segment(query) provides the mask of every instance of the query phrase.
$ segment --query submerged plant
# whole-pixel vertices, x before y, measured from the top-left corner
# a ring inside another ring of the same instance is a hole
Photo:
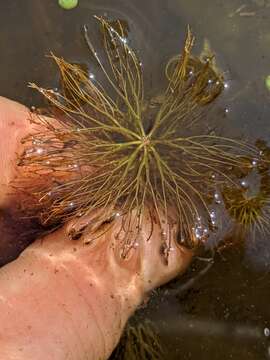
[[[224,188],[222,193],[226,209],[231,216],[242,229],[244,234],[250,232],[254,235],[258,232],[264,235],[269,234],[270,230],[270,186],[269,163],[269,149],[263,141],[257,141],[257,146],[260,150],[261,154],[260,160],[253,160],[253,167],[248,172],[242,181],[242,187],[238,188],[233,186]]]
[[[211,214],[209,207],[215,192],[229,184],[236,184],[236,180],[230,169],[251,167],[250,161],[243,161],[243,156],[254,156],[254,148],[238,141],[210,134],[207,125],[207,115],[214,101],[223,90],[223,77],[212,68],[212,57],[203,60],[190,54],[195,40],[189,28],[182,54],[171,59],[166,66],[167,87],[158,101],[149,101],[144,93],[142,65],[127,41],[125,30],[120,21],[110,22],[103,18],[95,17],[100,22],[104,53],[97,54],[85,28],[85,35],[88,46],[103,75],[102,83],[78,66],[52,55],[60,70],[62,85],[62,93],[31,85],[47,98],[54,107],[61,111],[62,116],[56,122],[41,116],[36,121],[44,126],[44,131],[25,138],[26,150],[20,161],[21,165],[27,166],[35,173],[53,172],[51,190],[40,185],[34,191],[42,207],[42,221],[47,224],[65,221],[73,217],[79,217],[98,209],[102,215],[97,216],[97,222],[103,222],[106,208],[106,218],[112,220],[118,213],[123,216],[122,230],[125,234],[122,246],[122,256],[126,256],[135,244],[140,233],[145,212],[149,211],[152,221],[159,224],[164,242],[164,257],[168,257],[171,246],[171,227],[177,222],[180,241],[191,247],[206,239],[211,228]]]
[[[153,325],[150,321],[144,321],[144,322],[135,324],[135,325],[128,324],[121,338],[120,342],[110,358],[110,360],[116,359],[119,360],[160,360],[164,359],[164,350],[162,346],[159,338]]]

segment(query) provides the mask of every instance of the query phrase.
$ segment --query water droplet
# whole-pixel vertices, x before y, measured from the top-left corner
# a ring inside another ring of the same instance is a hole
[[[95,75],[92,73],[90,73],[89,76],[90,79],[93,80],[95,79]]]
[[[229,85],[226,81],[224,84],[224,88],[226,89],[229,88]]]
[[[257,166],[257,160],[253,160],[252,162],[252,166],[255,167]]]
[[[264,328],[264,334],[267,338],[268,336],[269,338],[270,332],[269,328],[265,327],[267,328]]]
[[[127,38],[123,37],[120,37],[120,40],[125,44],[127,44]]]
[[[37,148],[36,151],[37,154],[40,155],[44,152],[44,149],[42,148]]]
[[[228,113],[229,111],[229,109],[227,108],[225,108],[225,113]]]
[[[216,204],[220,204],[221,202],[219,194],[216,192],[214,195],[215,202]]]

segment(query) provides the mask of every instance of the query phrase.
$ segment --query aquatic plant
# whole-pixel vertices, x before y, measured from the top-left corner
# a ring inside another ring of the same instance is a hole
[[[161,344],[159,337],[152,323],[148,319],[147,321],[141,322],[134,325],[128,323],[119,343],[117,347],[110,358],[110,360],[116,359],[119,360],[135,360],[139,359],[144,360],[160,360],[164,359],[164,349]]]
[[[149,212],[153,223],[159,223],[163,242],[163,255],[167,260],[171,247],[171,228],[177,223],[179,231],[179,241],[189,246],[195,246],[206,239],[212,223],[209,207],[216,191],[229,184],[238,186],[231,169],[242,169],[251,167],[251,161],[243,161],[243,157],[252,157],[256,151],[253,147],[236,140],[225,138],[209,132],[207,125],[207,116],[214,101],[223,90],[223,77],[212,68],[213,56],[203,59],[190,55],[195,39],[189,28],[182,53],[169,60],[165,70],[167,85],[162,96],[148,100],[144,93],[143,67],[135,53],[131,48],[121,21],[110,22],[101,17],[96,17],[100,24],[104,52],[98,54],[84,26],[85,37],[90,50],[103,75],[102,81],[75,64],[71,64],[51,54],[61,73],[62,91],[48,90],[31,83],[62,115],[53,121],[40,115],[35,121],[45,129],[25,138],[26,150],[20,160],[20,165],[28,167],[32,173],[38,173],[42,177],[50,171],[52,180],[51,189],[41,185],[32,191],[39,199],[42,221],[46,224],[62,222],[75,217],[79,217],[99,209],[96,222],[113,221],[116,215],[122,214],[122,230],[125,234],[122,246],[122,254],[124,258],[136,243],[141,230],[145,212]]]
[[[229,214],[241,228],[237,229],[242,231],[243,235],[250,233],[254,235],[257,233],[264,235],[269,234],[270,230],[270,186],[269,163],[269,149],[263,141],[257,140],[256,145],[261,152],[260,159],[252,161],[252,168],[250,168],[241,181],[242,186],[240,188],[233,186],[224,188],[222,192],[225,206]]]

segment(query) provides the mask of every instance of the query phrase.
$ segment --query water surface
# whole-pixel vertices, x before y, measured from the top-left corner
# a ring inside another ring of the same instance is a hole
[[[217,57],[218,65],[223,69],[228,86],[223,95],[221,102],[228,110],[225,126],[230,133],[240,133],[254,141],[259,138],[268,141],[270,137],[269,115],[270,93],[265,87],[264,79],[270,72],[270,0],[250,0],[246,1],[230,0],[132,0],[81,0],[79,6],[71,11],[65,11],[58,7],[56,0],[11,0],[0,3],[1,34],[0,39],[1,62],[0,79],[0,94],[30,105],[43,104],[42,98],[26,86],[29,81],[48,87],[58,86],[57,70],[46,56],[51,51],[69,61],[84,62],[92,66],[81,32],[82,25],[94,26],[93,13],[127,20],[130,28],[130,41],[142,60],[146,75],[146,86],[150,95],[158,94],[164,81],[162,69],[169,58],[180,51],[188,23],[196,36],[195,52],[199,53],[206,38]],[[248,239],[245,246],[234,248],[216,257],[214,264],[204,277],[178,295],[170,295],[170,288],[157,292],[147,308],[139,315],[149,317],[156,322],[163,340],[167,347],[166,359],[210,359],[214,360],[237,359],[270,359],[269,329],[270,325],[270,241],[269,236]],[[194,267],[179,283],[183,283],[197,274],[198,270]]]

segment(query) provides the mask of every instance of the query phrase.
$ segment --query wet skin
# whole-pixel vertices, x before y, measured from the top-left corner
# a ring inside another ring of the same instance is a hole
[[[90,223],[95,214],[90,214],[85,218],[68,223],[62,228],[44,238],[37,240],[25,249],[18,258],[0,269],[0,358],[5,360],[18,359],[60,360],[65,359],[107,359],[116,345],[126,322],[129,317],[152,289],[165,283],[184,271],[192,259],[192,253],[173,242],[167,265],[160,253],[162,241],[160,227],[154,224],[152,238],[148,240],[150,217],[145,216],[138,242],[139,246],[131,250],[128,257],[124,260],[120,255],[119,242],[117,236],[121,223],[121,217],[117,217],[103,235],[92,241],[92,232],[87,226],[80,240],[71,240],[69,235],[72,228],[80,227],[80,222]],[[0,208],[2,213],[0,248],[3,264],[14,257],[30,242],[29,238],[23,243],[18,241],[18,223],[20,222],[20,232],[31,225],[17,217],[18,211],[14,210],[18,208],[23,199],[15,194],[10,185],[19,174],[16,164],[17,156],[23,149],[20,139],[33,130],[33,126],[29,121],[28,109],[7,99],[0,98]],[[7,213],[14,223],[11,230],[7,218]]]

